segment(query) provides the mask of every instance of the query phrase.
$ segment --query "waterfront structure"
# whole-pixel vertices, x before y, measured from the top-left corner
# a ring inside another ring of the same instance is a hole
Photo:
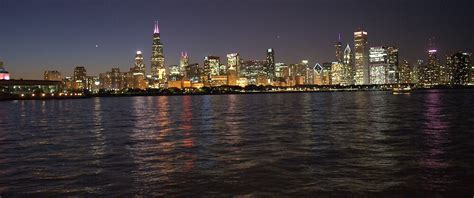
[[[344,66],[342,62],[332,62],[331,69],[331,84],[334,85],[341,85],[345,84],[344,77]]]
[[[155,24],[153,34],[152,54],[151,59],[151,75],[152,79],[158,81],[159,84],[162,84],[166,82],[165,58],[163,52],[163,45],[161,41],[161,37],[159,27],[158,21],[156,21]]]
[[[469,77],[471,66],[471,54],[467,53],[457,53],[450,56],[450,60],[448,60],[448,63],[450,71],[449,73],[452,75],[450,79],[450,84],[453,85],[468,85],[470,80]]]
[[[4,64],[1,60],[0,63],[0,80],[10,80],[10,75],[8,71],[6,71],[3,64]]]
[[[233,68],[236,70],[237,74],[238,75],[240,71],[240,67],[241,59],[239,53],[230,53],[232,54],[227,54],[227,65],[226,69]]]
[[[273,80],[275,76],[275,54],[274,49],[270,48],[268,50],[267,48],[266,61],[266,70],[268,79]]]
[[[402,63],[399,68],[399,78],[400,78],[399,82],[402,84],[407,84],[412,83],[412,70],[407,60],[403,60]]]
[[[215,75],[211,76],[211,78],[209,86],[214,87],[216,87],[225,85],[229,84],[227,82],[227,74],[223,74],[225,75]]]
[[[370,56],[369,62],[370,76],[369,80],[370,84],[387,84],[388,82],[388,75],[389,65],[387,57],[387,51],[385,47],[371,47],[369,51],[369,58]]]
[[[369,52],[368,43],[368,36],[367,32],[366,32],[362,30],[354,32],[354,43],[355,69],[355,73],[354,80],[357,85],[369,84],[369,67],[368,63],[369,61],[368,50]]]
[[[398,70],[399,64],[399,52],[398,48],[391,46],[387,46],[389,47],[385,47],[387,55],[386,60],[387,64],[388,64],[386,80],[386,84],[397,84],[399,81],[399,68]]]
[[[26,94],[33,95],[42,96],[42,94],[55,94],[61,92],[62,88],[62,82],[60,81],[33,80],[0,80],[0,94],[7,94],[22,95]]]
[[[44,78],[43,78],[44,80],[55,81],[61,81],[62,79],[62,75],[59,71],[55,70],[51,70],[49,71],[44,71]]]
[[[186,52],[181,52],[181,54],[179,64],[179,72],[181,76],[185,76],[185,72],[186,68],[185,67],[189,65],[189,57],[187,52],[185,51]],[[172,73],[171,71],[170,73]]]
[[[355,70],[354,65],[354,61],[352,51],[348,43],[344,51],[344,58],[343,62],[344,66],[344,75],[343,77],[346,84],[349,85],[354,84],[354,72]]]

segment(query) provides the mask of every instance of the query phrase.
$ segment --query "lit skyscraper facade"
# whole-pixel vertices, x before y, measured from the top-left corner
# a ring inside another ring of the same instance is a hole
[[[178,81],[182,80],[181,72],[180,67],[179,65],[170,65],[169,68],[169,76],[168,80],[171,81]]]
[[[387,59],[387,52],[386,48],[382,47],[371,47],[369,51],[369,58],[370,56],[369,62],[370,76],[369,80],[370,84],[386,84],[388,80],[387,76],[388,70],[389,65]]]
[[[123,73],[121,73],[119,68],[112,68],[110,78],[111,76],[111,89],[116,90],[120,90],[124,88],[124,81],[125,81]]]
[[[412,83],[418,84],[422,82],[423,78],[424,77],[420,74],[423,72],[424,66],[424,61],[420,59],[418,60],[417,60],[416,64],[413,64],[412,69]]]
[[[275,76],[275,54],[273,49],[271,48],[269,49],[267,49],[266,61],[266,65],[267,75],[269,79],[273,79]]]
[[[133,69],[134,73],[138,73],[143,76],[146,76],[146,70],[142,53],[141,51],[137,51],[134,60],[134,65]]]
[[[81,66],[77,66],[76,68],[75,66],[73,77],[74,81],[85,81],[87,76],[87,73],[85,67]]]
[[[225,75],[225,71],[222,70],[220,61],[220,57],[216,56],[208,56],[204,58],[204,69],[210,71],[210,75]]]
[[[355,84],[361,85],[364,84],[369,84],[369,68],[368,64],[369,60],[369,56],[368,50],[369,52],[368,43],[368,36],[367,32],[361,30],[361,31],[354,32],[354,39],[355,69],[355,76],[354,78]]]
[[[151,77],[157,80],[161,83],[163,83],[166,81],[166,77],[165,60],[163,52],[163,45],[161,42],[160,32],[158,22],[156,21],[155,23],[153,35],[152,53],[151,60]]]
[[[75,67],[73,75],[72,89],[76,90],[80,90],[85,88],[87,85],[87,73],[85,67],[81,66],[76,66],[78,67]]]
[[[399,64],[399,52],[398,48],[391,46],[387,46],[389,47],[385,47],[387,54],[386,61],[388,65],[387,72],[387,79],[386,84],[397,84],[399,80],[399,68],[398,70]]]
[[[457,53],[453,55],[450,57],[451,61],[447,62],[451,72],[450,84],[455,85],[468,85],[470,80],[469,77],[471,66],[471,54],[467,53]]]
[[[339,62],[333,62],[331,66],[331,84],[334,85],[343,85],[347,82],[344,81],[344,67],[343,63]]]
[[[179,71],[182,76],[186,75],[185,74],[185,67],[189,65],[189,58],[187,52],[181,52],[180,60],[179,65]]]
[[[227,54],[227,69],[232,68],[234,68],[238,75],[240,71],[240,65],[241,61],[240,56],[238,53],[233,53],[231,54]]]
[[[407,60],[403,60],[402,63],[399,68],[399,83],[406,84],[412,83],[412,71],[410,66]]]
[[[439,83],[439,76],[440,72],[439,59],[437,55],[437,50],[429,50],[428,53],[428,58],[427,62],[420,70],[420,81],[419,83],[426,85],[435,85]]]
[[[344,74],[344,78],[343,76],[346,85],[354,84],[354,61],[352,51],[348,43],[344,51]]]
[[[129,88],[138,89],[146,89],[148,85],[147,86],[146,79],[146,74],[144,61],[143,56],[141,51],[137,51],[134,60],[134,65],[130,70],[130,71],[127,75],[127,85]]]

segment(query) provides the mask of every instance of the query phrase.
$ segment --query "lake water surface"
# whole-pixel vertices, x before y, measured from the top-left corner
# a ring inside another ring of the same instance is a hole
[[[474,90],[431,90],[414,92],[410,95],[393,95],[389,92],[346,92],[189,96],[127,97],[60,100],[0,101],[0,196],[33,195],[130,196],[134,195],[167,196],[219,196],[238,195],[261,196],[372,195],[450,195],[455,193],[474,196]]]

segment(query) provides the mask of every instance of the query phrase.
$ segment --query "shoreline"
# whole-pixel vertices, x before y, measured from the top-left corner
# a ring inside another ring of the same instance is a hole
[[[0,96],[0,101],[27,100],[58,100],[81,99],[93,98],[108,97],[136,97],[143,96],[141,97],[154,96],[194,96],[217,95],[234,95],[257,94],[281,94],[304,93],[312,93],[345,92],[385,92],[394,91],[391,89],[325,89],[321,90],[274,90],[276,91],[267,90],[236,91],[229,90],[225,91],[195,92],[173,93],[169,92],[155,93],[116,93],[94,94],[89,94],[73,96],[58,96],[57,94],[52,96],[26,96],[14,95]],[[425,88],[419,88],[413,89],[413,92],[432,90],[474,90],[474,86],[465,86],[463,87],[459,87],[449,88],[445,87]]]

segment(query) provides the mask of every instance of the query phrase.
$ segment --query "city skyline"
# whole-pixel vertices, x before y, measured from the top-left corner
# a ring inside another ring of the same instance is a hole
[[[127,21],[112,19],[114,24],[106,23],[108,19],[97,20],[91,27],[82,29],[81,36],[73,36],[68,43],[80,44],[77,49],[73,47],[67,52],[60,48],[52,49],[59,43],[47,43],[49,39],[65,39],[58,33],[47,34],[46,32],[59,28],[62,23],[56,23],[48,28],[29,28],[40,38],[31,43],[29,36],[21,40],[22,31],[25,18],[32,17],[34,12],[24,18],[16,19],[20,23],[12,23],[15,14],[11,11],[20,10],[18,4],[25,6],[21,9],[28,10],[34,5],[41,6],[47,5],[57,8],[63,6],[63,11],[71,9],[71,5],[63,5],[58,1],[51,0],[40,3],[25,1],[16,4],[7,0],[0,4],[7,10],[1,12],[8,17],[1,17],[0,21],[6,26],[6,31],[0,32],[0,59],[5,62],[5,67],[11,74],[12,78],[41,79],[44,70],[58,70],[69,76],[75,66],[85,66],[90,74],[96,75],[112,68],[120,68],[124,71],[133,66],[133,56],[136,50],[142,50],[145,64],[149,74],[151,51],[151,24],[159,19],[164,48],[165,66],[178,65],[181,51],[189,52],[189,63],[202,63],[204,56],[215,55],[222,57],[231,53],[239,53],[244,60],[265,60],[265,49],[272,48],[276,50],[275,62],[297,63],[304,59],[309,60],[311,64],[335,61],[334,45],[338,40],[338,34],[342,35],[342,46],[350,45],[354,50],[354,44],[352,34],[360,27],[369,33],[368,47],[383,46],[397,46],[400,50],[400,61],[407,58],[413,65],[416,59],[427,59],[428,39],[434,36],[440,58],[462,51],[472,52],[474,37],[446,37],[446,31],[441,31],[446,23],[435,26],[428,21],[424,24],[438,30],[430,31],[429,27],[417,32],[412,32],[416,36],[408,38],[406,33],[395,36],[383,33],[398,28],[394,33],[403,33],[402,29],[411,27],[410,22],[405,25],[400,22],[405,11],[398,10],[410,3],[402,0],[399,7],[395,6],[395,12],[401,17],[382,17],[381,22],[394,21],[400,23],[390,30],[378,27],[372,20],[352,22],[353,26],[345,24],[340,27],[328,28],[311,37],[315,25],[303,26],[302,30],[289,28],[295,24],[282,23],[276,28],[269,23],[270,31],[256,30],[255,43],[250,31],[239,31],[232,33],[225,29],[227,25],[210,20],[197,24],[182,24],[179,19],[169,19],[174,14],[166,12],[152,16],[146,16],[135,25],[139,28],[132,28],[135,34],[141,36],[122,36],[113,28],[109,29],[111,36],[100,35],[111,25],[117,25],[124,33],[129,33]],[[98,4],[97,10],[104,8],[119,9],[130,2],[105,1],[101,2],[81,1],[74,6],[87,10]],[[214,1],[197,1],[203,4],[187,1],[181,1],[189,4],[181,7],[186,10],[194,6],[215,6],[217,12],[223,12],[229,5]],[[85,16],[72,17],[79,23],[71,23],[63,32],[77,31],[88,22]],[[460,35],[469,35],[471,27],[457,26],[454,22],[447,25],[459,31]],[[253,23],[247,27],[259,27],[265,30],[266,26],[260,25],[260,20],[267,18],[257,14]],[[449,15],[449,11],[445,20],[458,20],[457,24],[463,22],[465,15]],[[243,1],[242,5],[235,6],[254,5],[258,8],[262,6],[262,1]],[[289,8],[295,9],[313,3],[305,1],[298,1]],[[112,39],[120,39],[124,47],[118,49],[109,43]],[[276,1],[271,10],[277,11],[287,4],[283,1]],[[240,17],[235,17],[238,29],[248,30]],[[316,19],[310,14],[306,17],[298,16],[289,18],[310,21]],[[208,18],[219,21],[216,17],[204,15],[188,21],[192,21]],[[207,35],[203,29],[216,28],[219,32]],[[177,6],[176,3],[164,2],[158,8]],[[93,27],[102,23],[106,25],[100,31],[94,32]],[[441,7],[447,3],[440,1],[434,1],[432,7]],[[372,2],[382,7],[395,3]],[[363,5],[369,2],[364,1],[360,4],[370,10],[372,5]],[[178,25],[183,25],[184,34],[176,29]],[[45,23],[40,20],[33,20],[39,24],[29,24],[34,26]],[[425,15],[420,14],[420,19],[431,13],[425,10]],[[273,20],[281,20],[282,16],[275,15]],[[322,1],[321,5],[331,6],[329,2]],[[466,1],[456,1],[468,5],[473,3]],[[450,11],[450,6],[444,6],[446,10]],[[148,1],[138,1],[138,5]],[[459,13],[464,8],[457,7]],[[19,35],[11,34],[19,30]],[[405,42],[414,39],[418,42]],[[55,22],[54,15],[49,15]],[[359,16],[353,21],[360,21]],[[433,16],[434,20],[440,16]],[[141,7],[137,5],[132,9]],[[208,22],[211,26],[206,26]]]

